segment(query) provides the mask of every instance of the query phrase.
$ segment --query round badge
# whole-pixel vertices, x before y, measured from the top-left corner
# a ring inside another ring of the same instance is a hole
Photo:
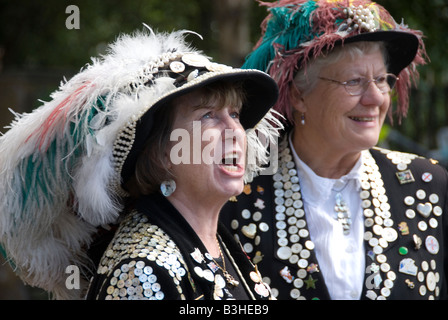
[[[210,61],[205,57],[198,54],[186,54],[182,56],[182,61],[186,64],[196,67],[204,67],[210,63]]]
[[[212,271],[210,270],[203,270],[203,278],[204,278],[209,281],[212,282],[214,282],[214,275]]]
[[[427,291],[426,287],[423,285],[422,284],[419,288],[419,292],[421,296],[422,296],[426,295]]]
[[[217,274],[216,276],[215,274],[215,285],[219,288],[221,289],[225,287],[226,284],[224,279],[221,275]]]
[[[417,198],[421,200],[423,200],[426,196],[426,192],[424,190],[420,189],[418,191],[417,189],[416,196]]]
[[[277,254],[280,259],[284,260],[288,260],[292,254],[292,252],[291,248],[284,246],[285,247],[281,247],[277,250]]]
[[[223,64],[213,63],[208,63],[207,65],[206,63],[206,67],[209,71],[216,72],[223,72],[227,71],[232,70],[232,67]]]
[[[195,273],[200,277],[203,277],[204,273],[203,269],[197,266],[194,268]]]
[[[405,213],[405,214],[407,217],[407,218],[411,219],[415,218],[415,211],[412,209],[407,209]]]
[[[425,246],[429,253],[433,254],[437,254],[439,251],[439,243],[437,239],[433,236],[432,237],[431,235],[427,237],[425,241]]]
[[[436,219],[435,218],[431,218],[429,221],[429,224],[431,228],[436,228],[438,227],[438,223]]]
[[[185,64],[179,61],[174,61],[170,63],[170,67],[171,71],[172,71],[176,73],[180,73],[184,71],[185,69]]]
[[[290,294],[291,298],[296,299],[300,296],[300,292],[299,290],[295,288],[294,290],[293,288],[290,292]]]
[[[430,273],[429,271],[426,277],[426,284],[429,291],[434,291],[437,283],[435,274],[431,271]]]
[[[418,228],[419,230],[424,232],[425,231],[427,230],[428,226],[426,222],[424,221],[420,221],[417,226],[418,226]]]
[[[314,243],[310,240],[309,240],[305,242],[305,247],[310,250],[313,250],[315,246]]]
[[[251,273],[250,271],[250,276],[251,280],[257,283],[261,281],[261,279],[259,275],[260,274],[255,273],[257,272],[252,271]]]
[[[432,181],[433,177],[431,173],[427,172],[425,172],[424,174],[423,172],[422,179],[424,182],[428,182]]]
[[[415,199],[411,196],[406,196],[408,197],[405,197],[404,201],[406,205],[410,206],[414,204],[415,203]]]
[[[433,209],[433,211],[434,215],[438,216],[442,216],[441,215],[443,212],[442,208],[439,206],[435,206]]]
[[[439,196],[436,194],[431,194],[429,197],[429,201],[434,204],[438,203],[439,199]]]
[[[264,232],[267,232],[269,229],[269,225],[267,223],[263,222],[262,221],[259,225],[259,229]]]
[[[398,238],[398,234],[396,230],[392,228],[388,227],[384,228],[383,227],[382,233],[382,237],[389,242],[393,242],[394,241]]]

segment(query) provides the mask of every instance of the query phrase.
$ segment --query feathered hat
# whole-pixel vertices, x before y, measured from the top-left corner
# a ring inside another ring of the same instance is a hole
[[[408,98],[410,87],[418,78],[417,65],[425,64],[426,54],[421,31],[413,30],[402,23],[398,24],[384,7],[368,0],[280,0],[271,3],[258,1],[263,5],[268,7],[269,13],[262,23],[262,34],[253,51],[247,57],[243,68],[254,68],[268,72],[276,80],[279,87],[280,95],[275,108],[281,114],[291,123],[293,123],[292,110],[289,99],[289,87],[297,71],[305,68],[314,59],[330,51],[336,46],[359,41],[381,41],[385,42],[389,57],[389,72],[393,73],[399,77],[395,90],[398,99],[396,112],[400,120],[406,116],[408,107]],[[392,108],[390,108],[390,117],[392,117]]]
[[[55,298],[79,298],[79,290],[71,290],[65,285],[68,275],[65,271],[69,265],[83,266],[89,262],[85,253],[98,226],[115,222],[122,208],[126,193],[122,187],[134,168],[137,155],[150,134],[154,112],[162,109],[168,100],[213,82],[225,80],[241,82],[248,97],[241,112],[241,122],[248,135],[248,153],[251,157],[247,172],[247,178],[268,160],[264,139],[274,140],[277,133],[275,118],[269,111],[277,99],[279,89],[271,77],[262,71],[236,69],[214,62],[186,42],[185,35],[190,32],[156,33],[150,30],[120,36],[109,48],[108,53],[97,59],[68,81],[51,95],[52,100],[28,114],[18,115],[8,131],[0,139],[0,243],[19,276],[27,283],[54,293]]]

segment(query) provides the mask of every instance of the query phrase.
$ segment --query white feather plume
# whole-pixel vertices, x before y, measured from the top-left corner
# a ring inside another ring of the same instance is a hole
[[[89,244],[97,226],[116,221],[122,207],[119,197],[110,186],[114,170],[112,153],[114,140],[120,130],[132,116],[158,94],[157,88],[148,89],[144,84],[146,82],[144,69],[146,65],[168,50],[177,50],[183,52],[196,52],[184,39],[185,30],[171,33],[138,32],[132,35],[122,35],[110,46],[107,54],[97,59],[67,82],[61,84],[60,88],[51,95],[51,100],[29,114],[17,115],[9,130],[0,139],[0,241],[16,271],[26,283],[52,292],[57,299],[81,297],[81,290],[69,290],[65,285],[65,268],[69,265],[85,265],[84,247]],[[135,92],[126,92],[130,84],[134,84]]]

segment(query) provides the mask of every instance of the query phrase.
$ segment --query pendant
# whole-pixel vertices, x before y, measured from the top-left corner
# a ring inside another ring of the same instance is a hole
[[[343,228],[343,234],[347,236],[350,232],[351,221],[350,212],[348,207],[346,203],[342,197],[341,193],[337,193],[336,198],[336,202],[334,210],[335,210],[336,214],[336,218],[341,224]]]
[[[223,273],[225,278],[226,278],[227,283],[233,286],[233,287],[237,287],[239,285],[239,281],[238,281],[231,275],[226,271]]]

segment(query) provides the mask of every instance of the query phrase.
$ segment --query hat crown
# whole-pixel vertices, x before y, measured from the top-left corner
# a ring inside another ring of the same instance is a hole
[[[281,0],[269,5],[269,13],[262,25],[262,35],[256,46],[256,50],[249,55],[245,64],[246,68],[257,68],[264,71],[268,70],[270,64],[276,55],[280,55],[297,54],[296,50],[313,51],[308,49],[314,47],[332,47],[335,41],[350,37],[362,33],[393,30],[400,28],[391,15],[381,6],[369,0],[357,0],[353,1],[343,0],[310,0],[306,1],[302,0]]]

